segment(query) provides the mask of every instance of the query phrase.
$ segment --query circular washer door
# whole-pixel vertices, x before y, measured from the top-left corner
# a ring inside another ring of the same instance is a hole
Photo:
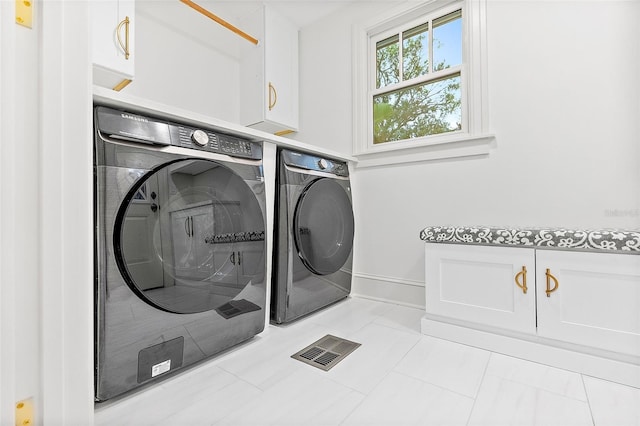
[[[146,303],[164,311],[183,314],[202,312],[219,308],[241,293],[249,283],[264,279],[264,238],[265,224],[261,208],[255,194],[241,177],[223,164],[203,159],[185,159],[169,163],[150,171],[123,169],[122,182],[135,179],[117,213],[113,234],[114,254],[119,270],[129,288]]]
[[[306,267],[314,273],[320,275],[327,275],[335,272],[343,266],[351,254],[354,234],[354,220],[351,202],[344,188],[334,180],[327,178],[322,178],[313,182],[305,189],[298,202],[294,216],[294,230],[295,240],[299,255]]]

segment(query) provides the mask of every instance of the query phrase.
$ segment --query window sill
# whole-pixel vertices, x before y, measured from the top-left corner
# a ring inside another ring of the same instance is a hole
[[[364,168],[438,160],[468,157],[487,157],[495,144],[495,136],[491,134],[473,135],[452,135],[427,144],[395,144],[387,146],[377,146],[367,152],[354,153],[358,161],[355,168]]]

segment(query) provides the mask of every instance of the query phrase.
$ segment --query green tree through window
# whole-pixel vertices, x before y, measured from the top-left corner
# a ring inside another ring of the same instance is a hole
[[[376,78],[373,99],[373,144],[403,140],[461,130],[462,125],[461,74],[461,56],[462,11],[459,10],[376,42]]]

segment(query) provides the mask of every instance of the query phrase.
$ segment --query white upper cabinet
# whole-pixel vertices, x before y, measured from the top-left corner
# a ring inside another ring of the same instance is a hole
[[[545,250],[538,250],[536,256],[536,274],[538,325],[539,336],[634,356],[640,356],[640,256],[633,255]]]
[[[243,19],[242,26],[248,33],[259,40],[259,44],[255,46],[248,43],[243,49],[241,62],[240,115],[241,124],[272,133],[284,134],[298,129],[298,28],[292,23],[268,6],[262,6],[252,14]]]
[[[125,80],[132,80],[134,76],[135,1],[110,0],[91,1],[93,78],[94,84],[112,89]]]

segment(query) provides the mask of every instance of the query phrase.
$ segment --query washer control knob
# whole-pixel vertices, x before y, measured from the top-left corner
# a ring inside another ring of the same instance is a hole
[[[192,133],[191,137],[192,141],[197,145],[203,147],[207,145],[209,141],[209,138],[207,134],[202,130],[196,130]]]
[[[327,161],[324,159],[320,159],[317,164],[321,170],[325,170],[329,165]]]

